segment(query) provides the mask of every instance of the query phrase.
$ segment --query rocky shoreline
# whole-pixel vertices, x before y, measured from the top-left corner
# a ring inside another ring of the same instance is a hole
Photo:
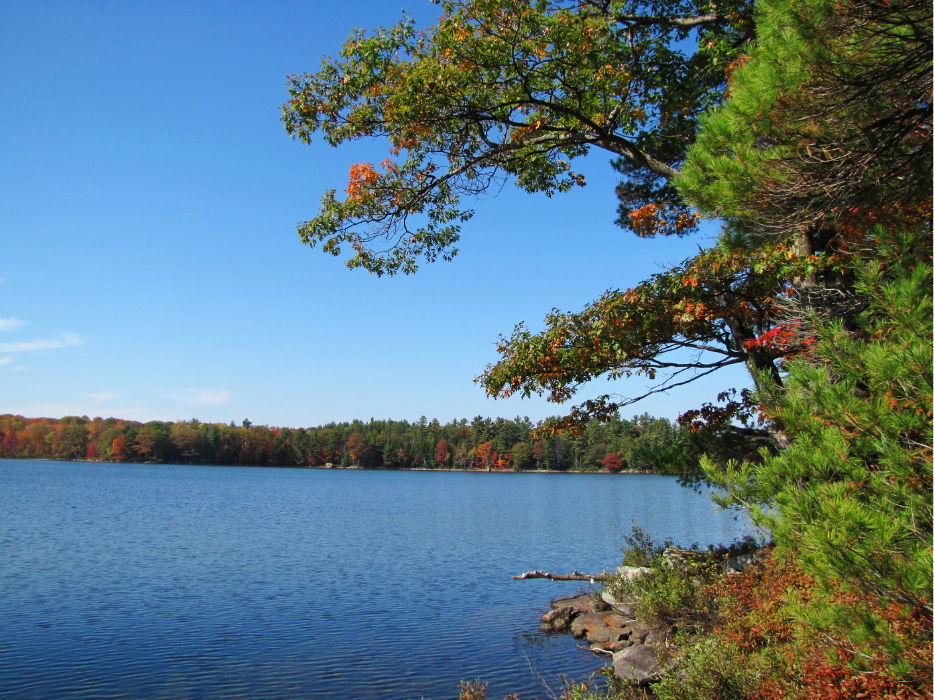
[[[665,670],[658,658],[656,645],[665,642],[668,632],[667,628],[655,627],[626,615],[623,606],[615,607],[594,593],[583,593],[554,599],[550,605],[550,610],[541,617],[540,631],[547,633],[570,633],[574,638],[586,641],[591,652],[612,655],[613,673],[621,679],[639,685],[647,685],[660,677]]]
[[[612,655],[613,674],[622,680],[640,686],[645,686],[657,681],[674,661],[666,652],[670,635],[676,630],[666,625],[656,626],[634,618],[629,607],[617,601],[607,592],[592,591],[559,597],[551,601],[549,610],[542,616],[539,631],[546,633],[569,633],[576,639],[587,641],[587,650],[599,654]],[[722,562],[722,570],[727,574],[740,572],[748,566],[762,562],[767,554],[767,549],[725,557]],[[669,547],[663,555],[669,566],[700,556],[697,552]],[[629,579],[652,574],[652,569],[644,567],[619,566],[616,573]]]

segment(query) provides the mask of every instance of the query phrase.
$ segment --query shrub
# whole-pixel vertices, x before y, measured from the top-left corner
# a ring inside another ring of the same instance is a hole
[[[459,685],[459,691],[458,700],[486,700],[487,692],[487,684],[482,683],[479,679],[472,681],[461,681]]]
[[[623,535],[625,545],[623,549],[623,566],[652,567],[659,559],[666,549],[675,545],[669,537],[661,544],[656,544],[647,533],[633,521],[631,535]]]
[[[879,608],[879,601],[840,592],[830,607],[855,617],[870,611],[889,621],[888,636],[902,646],[903,660],[912,666],[914,673],[902,673],[883,658],[862,658],[849,639],[815,634],[813,627],[800,621],[803,612],[825,609],[829,603],[821,586],[804,571],[794,554],[770,557],[763,566],[750,567],[739,574],[725,574],[706,589],[718,605],[712,633],[690,636],[680,632],[675,639],[676,671],[668,674],[652,689],[655,696],[664,700],[856,700],[873,700],[929,697],[931,660],[930,621],[906,618],[903,611]]]
[[[662,700],[751,700],[756,697],[757,685],[756,671],[750,664],[746,655],[735,646],[715,636],[710,636],[689,645],[683,642],[687,651],[677,665],[677,671],[663,676],[661,680],[653,689],[653,696]]]
[[[719,562],[711,556],[700,555],[695,561],[659,564],[651,572],[641,576],[631,577],[620,574],[610,574],[602,587],[620,603],[628,607],[634,617],[654,625],[687,630],[696,633],[710,630],[717,617],[717,602],[710,589],[710,585],[717,577],[719,570]]]

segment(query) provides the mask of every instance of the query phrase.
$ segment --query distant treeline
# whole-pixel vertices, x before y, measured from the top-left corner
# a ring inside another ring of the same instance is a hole
[[[297,429],[253,425],[247,419],[240,424],[150,421],[146,423],[110,418],[67,417],[56,419],[0,415],[0,456],[8,458],[83,459],[122,462],[153,462],[256,466],[355,466],[375,468],[428,468],[583,471],[658,470],[657,457],[686,442],[687,434],[667,420],[643,414],[630,420],[614,419],[604,423],[593,422],[579,435],[536,435],[533,423],[527,417],[510,420],[477,417],[470,421],[463,419],[444,424],[424,417],[415,422],[384,420],[357,421]]]

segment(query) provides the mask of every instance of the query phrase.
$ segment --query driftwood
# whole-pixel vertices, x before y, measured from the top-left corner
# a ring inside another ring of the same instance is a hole
[[[512,580],[539,579],[546,579],[554,581],[588,581],[592,583],[606,580],[606,574],[593,574],[595,575],[580,573],[576,570],[570,575],[553,574],[541,571],[526,572],[518,576],[513,576]]]
[[[590,652],[596,654],[607,654],[613,656],[614,652],[606,650],[601,649],[596,647],[588,647],[580,645],[576,645],[579,649]]]

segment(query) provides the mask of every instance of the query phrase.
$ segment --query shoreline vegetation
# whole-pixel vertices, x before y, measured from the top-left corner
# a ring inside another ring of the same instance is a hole
[[[378,467],[327,465],[320,466],[292,465],[225,465],[200,463],[196,464],[176,462],[118,462],[102,459],[72,459],[41,457],[8,457],[4,456],[0,458],[18,461],[54,461],[81,463],[144,465],[215,466],[254,467],[258,466],[288,469],[375,471],[448,472],[452,473],[499,474],[606,474],[629,475],[667,475],[655,470],[621,470],[616,472],[592,470],[558,470],[536,469],[517,470],[472,468],[459,469],[453,468],[399,467],[388,468]]]
[[[152,421],[144,423],[116,418],[69,416],[59,419],[26,417],[8,414],[0,416],[0,458],[136,463],[169,463],[226,466],[273,466],[280,467],[554,473],[677,473],[691,451],[691,433],[668,420],[644,414],[628,420],[612,417],[604,422],[593,421],[577,434],[549,434],[526,417],[512,419],[475,417],[471,422],[461,418],[445,424],[422,417],[417,422],[378,420],[333,423],[311,428],[288,428],[240,423],[203,423],[196,419],[174,422]]]
[[[798,552],[749,536],[728,545],[677,547],[670,539],[658,544],[634,522],[631,534],[624,537],[622,565],[599,574],[577,574],[553,579],[589,579],[597,587],[552,599],[541,619],[540,633],[573,635],[580,649],[604,657],[608,664],[587,681],[564,679],[564,687],[549,695],[567,700],[722,700],[827,698],[841,700],[930,698],[930,617],[906,615],[897,605],[884,604],[871,594],[855,594],[838,584],[829,591],[808,571]],[[828,633],[814,634],[809,621],[827,614],[828,603],[853,620],[877,619],[871,634],[855,643]],[[460,684],[458,700],[487,700],[487,686],[479,679]],[[895,665],[885,659],[883,649],[898,656]],[[513,579],[553,577],[524,574]],[[514,694],[503,700],[519,700]]]

